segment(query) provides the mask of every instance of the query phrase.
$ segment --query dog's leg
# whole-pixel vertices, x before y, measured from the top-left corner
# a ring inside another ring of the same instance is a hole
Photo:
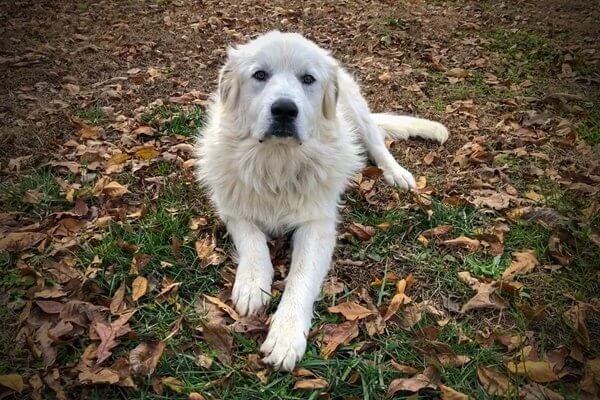
[[[376,124],[372,117],[367,103],[363,97],[357,84],[351,76],[346,72],[342,70],[338,75],[340,88],[344,88],[340,92],[340,100],[348,111],[346,115],[358,131],[371,159],[383,172],[383,176],[388,183],[404,189],[414,188],[416,185],[413,175],[405,169],[401,167],[389,151],[385,146],[384,138],[385,134]]]
[[[266,356],[264,361],[278,369],[291,371],[304,354],[313,311],[313,304],[320,292],[321,285],[329,268],[335,243],[335,222],[331,220],[320,220],[306,223],[298,228],[294,234],[293,245],[292,263],[280,304],[272,318],[270,330],[261,350]]]
[[[271,288],[273,276],[273,269],[267,244],[267,239],[265,235],[254,223],[241,219],[227,219],[226,223],[228,231],[232,237],[238,253],[239,261],[232,293],[232,300],[237,311],[242,315],[251,315],[256,314],[263,310],[270,300]]]

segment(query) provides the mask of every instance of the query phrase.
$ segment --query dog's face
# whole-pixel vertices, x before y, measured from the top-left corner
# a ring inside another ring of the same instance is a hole
[[[239,134],[253,137],[259,142],[270,140],[280,140],[300,143],[317,135],[324,122],[335,118],[335,110],[337,99],[337,66],[335,60],[325,51],[312,42],[297,34],[272,31],[246,44],[229,50],[226,64],[221,71],[219,82],[219,100],[227,112],[232,116]]]

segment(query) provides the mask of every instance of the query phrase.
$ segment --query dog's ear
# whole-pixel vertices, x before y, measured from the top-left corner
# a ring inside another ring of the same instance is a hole
[[[220,71],[219,75],[218,92],[220,101],[226,109],[233,110],[237,105],[240,93],[239,84],[240,86],[239,78],[235,72],[235,54],[236,50],[231,47],[228,51],[228,58],[225,64]]]
[[[323,114],[326,119],[334,119],[336,114],[336,109],[338,98],[339,93],[338,80],[338,69],[336,66],[326,84],[322,105],[322,110]]]

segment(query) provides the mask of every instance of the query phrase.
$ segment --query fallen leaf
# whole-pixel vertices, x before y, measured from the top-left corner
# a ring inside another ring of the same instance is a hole
[[[477,367],[477,374],[480,382],[485,391],[489,394],[495,396],[501,396],[503,397],[508,395],[510,391],[511,387],[509,379],[503,374],[495,369],[482,366]]]
[[[461,236],[454,239],[445,240],[441,242],[442,245],[456,247],[461,247],[473,252],[477,251],[480,245],[480,241],[476,239],[472,239],[465,236]]]
[[[120,343],[115,339],[122,336],[130,331],[129,327],[126,325],[129,319],[132,317],[136,310],[132,310],[122,314],[116,320],[109,323],[99,320],[94,321],[92,327],[96,332],[101,341],[96,351],[97,357],[97,364],[101,363],[111,355],[111,350]]]
[[[129,191],[126,186],[124,186],[119,183],[115,181],[111,181],[105,185],[104,186],[101,191],[104,194],[112,198],[118,198],[129,192]]]
[[[191,230],[197,230],[202,226],[206,226],[208,223],[205,217],[191,217],[188,226]]]
[[[182,393],[185,389],[185,384],[180,380],[176,378],[172,377],[162,377],[161,380],[162,384],[167,387],[173,391],[177,393]]]
[[[396,282],[396,292],[391,301],[383,317],[383,322],[387,321],[396,314],[402,305],[408,304],[413,300],[405,294],[406,288],[412,284],[412,275],[409,275],[406,279],[402,279]]]
[[[141,343],[130,352],[129,357],[129,362],[131,366],[132,373],[139,375],[151,375],[154,371],[158,362],[161,357],[165,347],[165,343],[161,341],[156,341],[152,342],[145,342]]]
[[[422,236],[428,239],[441,237],[446,235],[452,232],[454,226],[450,225],[442,225],[431,229],[426,230],[421,233]]]
[[[540,383],[545,383],[555,381],[559,379],[558,375],[554,372],[552,364],[546,361],[524,361],[519,363],[511,362],[507,362],[507,369],[514,374],[527,376],[532,381]]]
[[[0,375],[0,385],[11,389],[16,392],[21,393],[24,387],[22,375],[18,374],[6,374],[4,375]]]
[[[503,272],[502,277],[505,280],[510,280],[519,275],[526,274],[532,271],[539,263],[536,257],[536,254],[534,250],[524,250],[524,251],[512,253],[514,259],[511,265]]]
[[[312,379],[306,379],[300,380],[295,382],[293,389],[296,390],[317,390],[324,389],[328,387],[328,383],[325,379],[319,378]]]
[[[564,312],[563,316],[568,325],[574,330],[576,341],[586,348],[590,348],[590,337],[588,329],[585,321],[587,312],[589,307],[586,303],[579,302],[574,305]]]
[[[156,157],[161,153],[154,148],[155,147],[150,147],[146,146],[146,147],[139,148],[139,149],[135,151],[135,156],[139,159],[146,161],[156,158]]]
[[[341,345],[345,345],[358,336],[359,332],[358,325],[358,321],[347,321],[339,325],[333,324],[327,324],[322,327],[322,339],[325,346],[321,348],[321,354],[326,360]]]
[[[426,368],[423,372],[410,378],[398,378],[391,381],[386,395],[389,397],[400,391],[417,392],[422,389],[427,388],[437,389],[437,388],[441,378],[439,372],[432,366]]]
[[[444,72],[444,75],[455,78],[465,78],[469,76],[469,71],[462,68],[453,68],[448,70]]]
[[[132,134],[137,135],[144,134],[142,135],[153,136],[154,134],[154,130],[152,127],[148,126],[139,126],[131,132]]]
[[[441,384],[439,387],[441,391],[441,399],[444,400],[469,400],[470,398],[469,396],[454,389],[445,385]]]
[[[462,306],[461,311],[463,313],[472,309],[487,308],[502,309],[506,307],[506,301],[499,296],[496,292],[498,288],[497,282],[485,283],[481,282],[477,279],[472,277],[468,271],[461,271],[459,274],[459,279],[468,284],[471,288],[477,292],[475,296]]]
[[[114,371],[110,369],[106,368],[102,368],[96,371],[86,370],[79,373],[78,378],[81,382],[85,383],[100,384],[113,384],[118,383],[120,379],[118,374]]]
[[[140,272],[154,257],[150,255],[146,254],[139,253],[134,255],[130,264],[130,267],[129,274],[136,275],[138,275]]]
[[[214,297],[207,295],[203,295],[206,299],[207,300],[218,307],[222,310],[226,312],[230,317],[236,321],[240,319],[240,315],[232,308],[216,297]]]
[[[202,239],[195,241],[195,247],[198,257],[200,260],[202,268],[205,268],[211,265],[218,265],[225,261],[225,256],[222,254],[215,251],[216,245],[211,237],[207,236]]]
[[[8,251],[19,252],[33,247],[47,237],[46,234],[39,233],[33,232],[14,232],[4,235],[0,240],[0,251]]]
[[[223,364],[227,365],[231,364],[232,358],[233,336],[232,338],[231,332],[228,328],[222,325],[212,324],[203,324],[203,332],[204,340],[211,349],[216,352],[216,356]]]
[[[560,394],[537,383],[530,383],[520,388],[519,393],[520,398],[524,400],[564,400],[564,396],[560,395]]]
[[[543,199],[544,201],[544,196],[543,196],[532,190],[530,190],[524,194],[525,197],[536,202],[541,202]]]
[[[205,397],[201,394],[196,392],[192,392],[188,394],[188,400],[205,400]]]
[[[471,203],[477,207],[485,207],[493,209],[499,211],[508,208],[510,204],[511,196],[507,194],[490,190],[480,190],[478,191],[474,191],[474,196]]]
[[[416,374],[419,370],[409,365],[400,364],[394,360],[392,359],[390,362],[394,369],[402,373],[412,375]]]
[[[341,303],[335,306],[329,307],[328,310],[331,313],[340,313],[348,320],[359,320],[375,314],[373,311],[366,308],[354,302],[347,302]]]
[[[139,277],[136,277],[132,284],[132,300],[135,301],[139,300],[141,297],[145,295],[148,289],[149,284],[147,279],[146,278],[142,276],[137,276]]]
[[[581,390],[592,395],[597,397],[600,393],[600,358],[594,358],[596,359],[587,360],[585,364],[584,372],[584,376],[580,382],[580,386]]]
[[[322,290],[324,295],[332,297],[336,295],[336,294],[343,293],[345,287],[344,283],[339,280],[335,277],[330,277],[323,285],[323,286]]]
[[[375,233],[375,229],[371,226],[367,226],[357,223],[352,223],[348,225],[347,230],[351,233],[357,238],[362,241],[367,241],[373,237]]]

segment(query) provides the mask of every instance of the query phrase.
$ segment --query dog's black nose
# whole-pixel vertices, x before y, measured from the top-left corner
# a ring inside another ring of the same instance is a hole
[[[297,117],[298,113],[298,108],[292,100],[283,98],[277,100],[272,104],[271,109],[272,116],[277,120],[282,122],[286,122],[293,121]]]

